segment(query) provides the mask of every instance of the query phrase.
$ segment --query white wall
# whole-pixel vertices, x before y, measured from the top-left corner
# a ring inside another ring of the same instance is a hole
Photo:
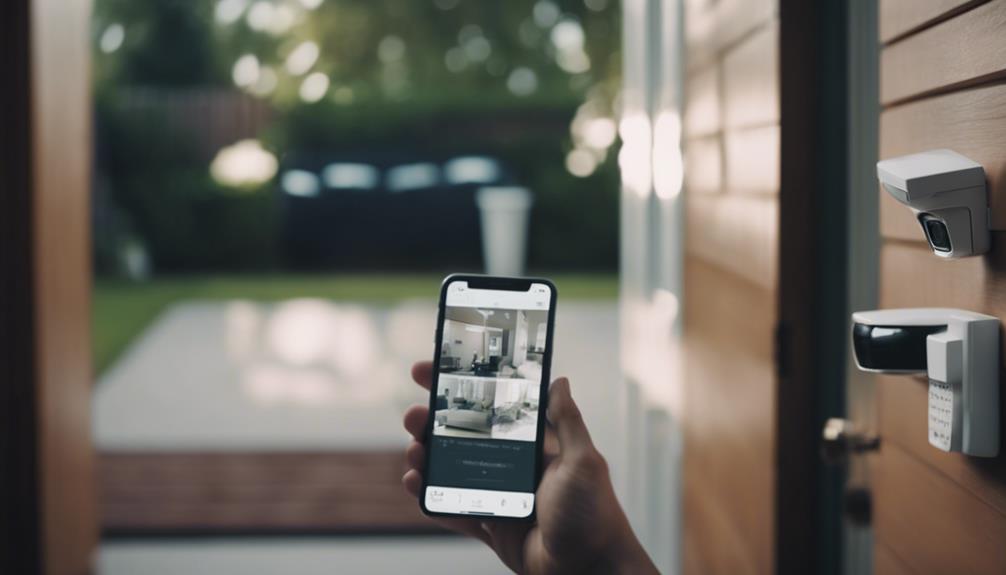
[[[547,314],[544,312],[532,312],[528,318],[527,325],[527,340],[528,346],[532,348],[537,347],[536,340],[539,329],[543,329],[543,326],[547,324]]]
[[[449,356],[460,357],[462,367],[468,367],[472,360],[473,354],[477,354],[480,358],[484,356],[484,332],[476,332],[466,329],[470,325],[464,323],[446,319],[444,332],[445,342],[450,345]]]
[[[523,310],[517,312],[516,319],[514,342],[513,357],[512,363],[514,367],[518,367],[526,361],[526,357],[528,344],[528,335],[527,330],[528,324],[526,314]]]

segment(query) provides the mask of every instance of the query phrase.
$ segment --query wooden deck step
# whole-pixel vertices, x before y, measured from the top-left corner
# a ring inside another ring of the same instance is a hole
[[[103,534],[110,536],[150,535],[245,534],[396,534],[447,533],[421,513],[416,501],[403,491],[400,480],[406,466],[402,451],[356,452],[132,453],[128,452],[99,453],[99,483]]]

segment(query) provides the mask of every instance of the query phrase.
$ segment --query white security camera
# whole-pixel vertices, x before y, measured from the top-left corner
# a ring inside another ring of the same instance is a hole
[[[861,370],[882,373],[905,374],[926,373],[929,379],[928,408],[928,435],[930,444],[944,451],[959,451],[973,456],[994,457],[998,454],[1000,438],[999,411],[999,318],[964,310],[941,308],[915,308],[863,311],[853,313],[853,347],[857,364]]]
[[[951,150],[939,149],[880,161],[877,165],[878,178],[885,189],[897,200],[911,209],[920,223],[931,248],[938,257],[955,258],[986,253],[989,248],[989,214],[984,170],[981,165]]]

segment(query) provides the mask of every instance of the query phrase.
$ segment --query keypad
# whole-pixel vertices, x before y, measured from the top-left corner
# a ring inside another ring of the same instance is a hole
[[[953,409],[953,390],[951,384],[930,380],[928,398],[928,417],[929,441],[931,445],[945,451],[950,451],[952,445],[954,416]]]

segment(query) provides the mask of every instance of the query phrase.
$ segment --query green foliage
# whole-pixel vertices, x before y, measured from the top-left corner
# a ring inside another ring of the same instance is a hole
[[[106,26],[117,22],[125,28],[125,37],[121,49],[110,57],[96,57],[96,75],[99,91],[106,87],[104,83],[150,86],[174,86],[218,84],[227,82],[226,68],[221,68],[215,57],[212,12],[212,3],[205,0],[155,0],[151,1],[119,0],[98,0],[95,9],[95,22],[99,39]]]
[[[97,231],[98,262],[112,259],[123,235],[140,239],[150,251],[156,270],[271,269],[284,267],[277,254],[278,200],[269,187],[240,194],[221,187],[210,178],[206,159],[194,153],[193,134],[183,134],[162,118],[127,115],[119,104],[120,90],[233,86],[233,65],[242,55],[254,55],[261,69],[276,75],[275,88],[254,93],[270,102],[275,111],[273,125],[259,137],[279,156],[294,150],[393,150],[447,156],[476,153],[498,156],[536,196],[530,232],[529,265],[559,269],[614,269],[617,261],[618,180],[613,147],[595,174],[581,180],[565,172],[565,154],[570,148],[570,121],[585,99],[610,117],[619,81],[618,3],[576,0],[538,2],[530,0],[326,0],[311,12],[297,0],[234,0],[239,11],[235,21],[217,21],[221,3],[213,0],[96,0],[94,24],[99,179],[109,201],[110,229]],[[305,74],[288,72],[284,63],[291,52],[308,40],[320,46],[319,56],[307,73],[323,72],[332,84],[319,103],[306,104],[299,94]],[[574,73],[563,67],[550,33],[556,22],[575,22],[583,32],[589,68]],[[247,16],[261,4],[295,13],[288,29],[263,30]],[[533,71],[537,88],[524,96],[508,88],[508,76],[519,67]],[[103,34],[114,24],[125,30],[122,46],[108,53],[98,48]],[[549,25],[536,24],[535,11],[552,12]]]
[[[95,40],[112,24],[122,24],[126,31],[122,48],[111,54],[95,54],[98,84],[161,86],[229,84],[231,67],[240,55],[251,54],[278,73],[281,83],[274,97],[281,103],[293,107],[299,77],[283,70],[284,59],[305,39],[318,43],[321,55],[313,69],[328,74],[334,86],[350,87],[355,102],[422,100],[429,94],[448,98],[453,94],[474,102],[482,101],[486,95],[499,94],[514,102],[521,99],[505,91],[506,74],[515,67],[529,67],[539,78],[538,94],[583,98],[590,88],[602,84],[614,89],[619,80],[619,27],[617,3],[612,1],[599,11],[588,10],[581,0],[553,1],[557,18],[579,22],[586,38],[584,49],[591,62],[589,71],[571,75],[557,64],[549,30],[534,24],[535,0],[467,0],[452,2],[424,0],[328,0],[312,11],[303,10],[297,0],[260,0],[268,5],[293,9],[296,21],[283,32],[253,30],[246,15],[256,2],[248,1],[236,22],[223,24],[213,20],[218,3],[211,0],[97,0],[95,7]],[[488,56],[475,55],[453,72],[445,65],[449,50],[463,47],[475,35],[488,41]],[[379,55],[381,41],[391,37],[401,40],[404,50],[399,58],[383,61]]]
[[[556,154],[554,147],[542,145],[540,155],[532,156],[534,147],[521,148],[522,162],[513,164],[526,166],[531,173],[526,180],[536,182],[536,200],[529,232],[529,244],[528,265],[534,267],[586,270],[613,270],[618,260],[619,201],[617,192],[620,184],[619,173],[613,157],[601,165],[591,176],[581,179],[571,177],[564,171],[547,168],[540,158],[547,157],[556,165],[561,166],[564,159],[561,154]]]
[[[220,186],[210,178],[207,168],[186,144],[191,136],[178,131],[159,118],[121,112],[106,97],[98,102],[100,124],[98,148],[100,165],[114,179],[110,189],[110,199],[122,219],[118,224],[125,235],[138,238],[143,242],[158,270],[269,269],[275,265],[277,216],[272,189],[249,190],[239,193]],[[106,244],[119,238],[111,237],[99,242],[99,250],[115,251]],[[104,238],[100,229],[97,234],[100,240]]]

